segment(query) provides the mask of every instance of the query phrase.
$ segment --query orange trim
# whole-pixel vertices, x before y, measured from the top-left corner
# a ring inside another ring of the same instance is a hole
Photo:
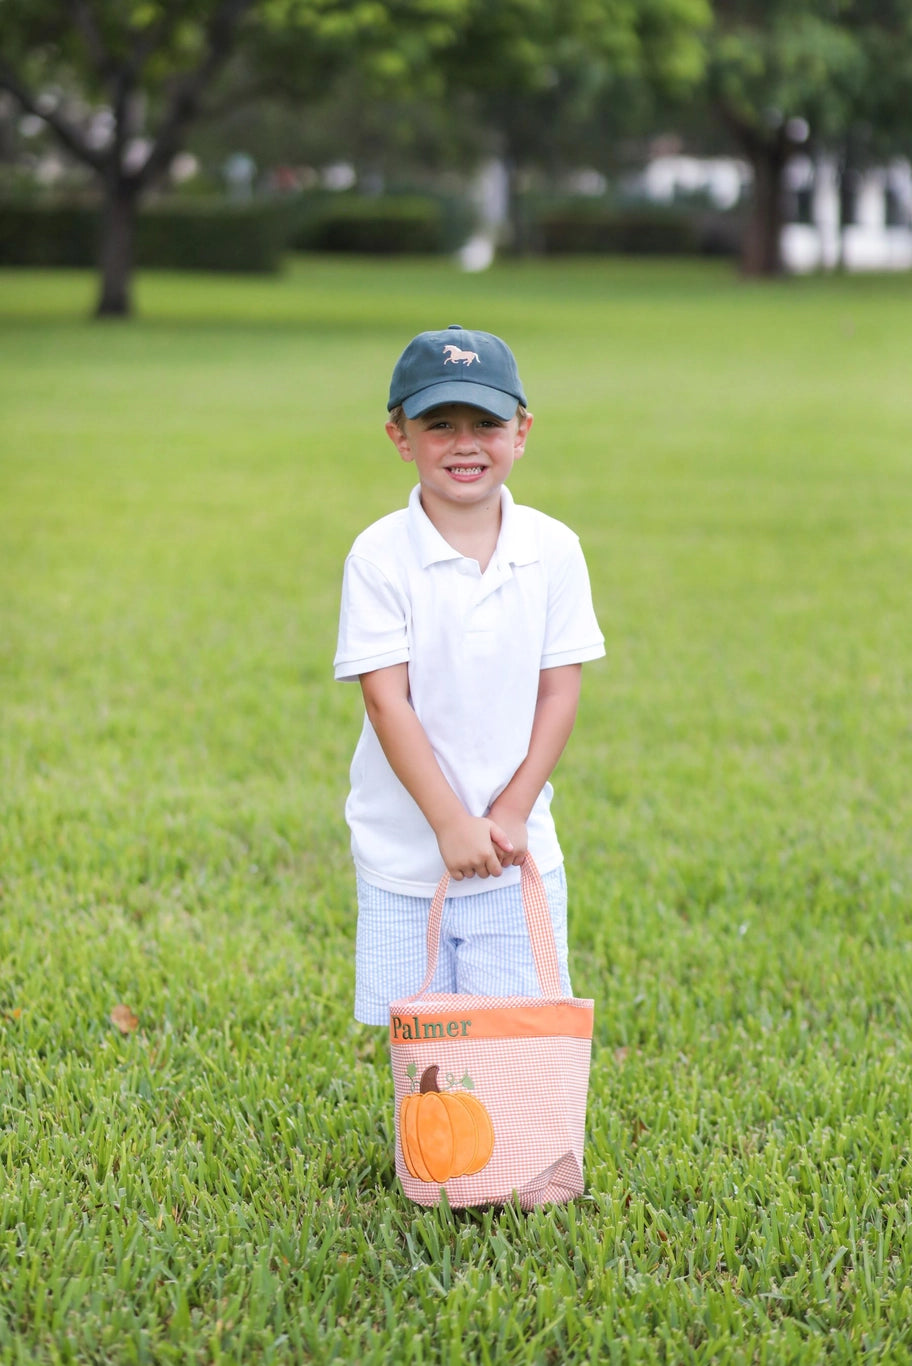
[[[558,1036],[589,1039],[593,1035],[593,1012],[591,1008],[566,1005],[554,1005],[538,1007],[510,1007],[415,1015],[405,1012],[390,1015],[390,1042],[394,1045],[471,1039]]]

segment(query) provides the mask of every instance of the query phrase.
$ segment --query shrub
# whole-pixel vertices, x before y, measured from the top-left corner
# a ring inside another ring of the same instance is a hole
[[[37,267],[52,266],[81,267],[94,265],[97,257],[98,214],[96,209],[83,204],[40,204],[14,201],[0,204],[0,265]]]
[[[415,195],[365,196],[344,194],[326,198],[305,215],[299,231],[293,236],[291,244],[299,249],[370,254],[434,254],[449,249],[443,202],[433,197]]]
[[[700,236],[693,216],[668,210],[639,207],[635,209],[571,206],[545,211],[537,221],[536,236],[544,254],[601,253],[671,255],[692,255],[700,252]]]
[[[137,260],[140,265],[204,270],[269,273],[278,270],[291,228],[289,215],[282,207],[272,203],[233,205],[218,201],[185,201],[178,204],[154,205],[140,215],[137,237]]]
[[[137,223],[136,260],[140,267],[248,272],[269,272],[277,270],[291,227],[287,210],[272,204],[231,205],[219,200],[186,201],[153,203],[141,210]],[[100,212],[97,203],[54,203],[15,201],[0,205],[0,265],[91,267],[97,265]]]

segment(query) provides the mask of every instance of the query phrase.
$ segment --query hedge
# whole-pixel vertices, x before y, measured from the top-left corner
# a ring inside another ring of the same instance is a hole
[[[436,254],[454,251],[471,233],[471,211],[465,202],[421,194],[363,195],[320,193],[279,200],[236,205],[213,199],[150,204],[139,213],[135,256],[140,266],[208,270],[272,272],[278,269],[284,250],[311,250],[373,254]],[[662,209],[612,207],[588,203],[526,206],[526,235],[531,250],[550,255],[579,253],[730,254],[738,251],[742,225],[737,215]],[[97,204],[0,202],[0,266],[96,266],[99,214]]]
[[[436,254],[456,249],[468,234],[471,225],[465,211],[431,195],[397,195],[369,196],[343,194],[323,197],[304,208],[300,226],[289,243],[294,249],[373,254]]]
[[[139,266],[234,271],[275,271],[285,249],[376,254],[432,254],[456,250],[472,229],[468,206],[436,196],[411,194],[373,196],[319,193],[238,206],[209,199],[150,204],[141,209],[137,223],[136,260]],[[0,201],[0,265],[39,266],[96,266],[99,226],[98,204]]]
[[[661,210],[570,207],[546,211],[539,216],[535,225],[535,235],[544,254],[604,253],[673,255],[700,253],[700,242],[697,227],[691,216]]]
[[[96,264],[97,212],[85,207],[73,205],[34,205],[23,203],[1,203],[0,208],[0,264],[10,266],[58,266],[79,267]]]
[[[140,212],[137,223],[136,262],[143,267],[249,272],[271,272],[277,269],[291,229],[288,211],[273,204],[233,206],[222,203],[185,201],[178,205],[150,205]],[[100,213],[97,205],[8,202],[0,204],[0,266],[97,266]]]
[[[139,265],[202,270],[269,273],[278,270],[291,228],[289,213],[285,207],[273,203],[241,205],[216,204],[208,206],[188,201],[180,207],[155,207],[140,213],[137,241],[137,259]]]

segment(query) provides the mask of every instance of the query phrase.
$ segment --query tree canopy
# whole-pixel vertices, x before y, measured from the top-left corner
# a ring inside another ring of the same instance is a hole
[[[452,40],[461,11],[457,0],[214,0],[3,0],[4,54],[0,64],[0,87],[10,91],[23,110],[42,117],[68,151],[96,175],[104,191],[99,315],[129,314],[134,225],[138,201],[169,167],[195,121],[211,110],[279,90],[302,102],[312,101],[347,63],[360,60],[368,80],[406,79],[413,70],[432,70],[435,49]],[[95,117],[101,105],[108,113],[107,127]],[[143,141],[136,144],[141,112]]]
[[[62,145],[94,175],[103,193],[100,314],[129,314],[135,216],[142,197],[166,172],[198,122],[263,99],[305,121],[319,100],[332,99],[353,144],[382,149],[385,119],[420,120],[412,145],[439,146],[450,157],[496,152],[514,174],[530,165],[567,160],[581,149],[610,144],[650,104],[633,94],[646,91],[713,119],[753,166],[753,216],[745,247],[745,268],[759,274],[778,270],[783,171],[790,155],[803,146],[884,151],[912,133],[908,91],[912,73],[912,9],[905,0],[300,0],[4,0],[0,82],[24,111],[42,118]]]
[[[907,84],[912,70],[912,18],[907,4],[869,0],[713,0],[713,24],[707,35],[707,60],[704,92],[711,113],[718,118],[752,166],[754,175],[753,214],[745,243],[744,266],[750,274],[778,273],[783,171],[790,156],[807,147],[820,149],[842,144],[860,124],[885,129],[908,117]]]

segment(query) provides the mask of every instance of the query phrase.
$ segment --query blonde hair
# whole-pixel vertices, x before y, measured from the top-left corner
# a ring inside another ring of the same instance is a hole
[[[389,411],[388,420],[394,423],[401,433],[405,435],[405,424],[407,419],[402,405],[398,405]],[[517,407],[515,416],[521,423],[528,415],[528,410],[521,402]]]

